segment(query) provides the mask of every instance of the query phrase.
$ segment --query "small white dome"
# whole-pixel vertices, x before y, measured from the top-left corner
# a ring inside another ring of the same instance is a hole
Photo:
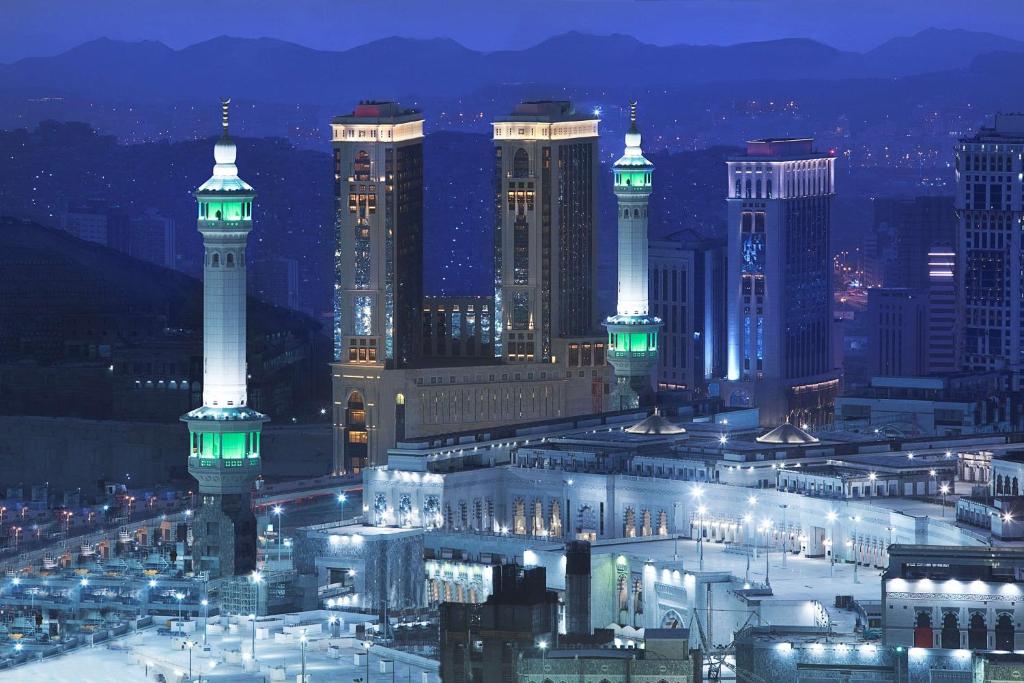
[[[625,143],[627,148],[635,148],[639,149],[641,146],[641,135],[639,131],[631,130],[625,134]]]

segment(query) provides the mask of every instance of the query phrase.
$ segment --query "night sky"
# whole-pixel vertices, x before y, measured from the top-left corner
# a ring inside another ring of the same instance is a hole
[[[859,51],[869,49],[895,36],[912,34],[929,27],[969,29],[1024,39],[1024,11],[1020,0],[771,0],[523,0],[513,3],[483,0],[176,0],[0,0],[0,62],[56,53],[97,37],[131,40],[156,39],[176,49],[220,35],[278,38],[320,49],[345,49],[387,36],[448,37],[476,50],[520,49],[567,30],[600,34],[625,33],[654,44],[695,43],[725,44],[790,37],[809,37],[842,49]]]

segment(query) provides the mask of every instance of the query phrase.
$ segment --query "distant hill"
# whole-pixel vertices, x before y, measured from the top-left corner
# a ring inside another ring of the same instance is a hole
[[[984,33],[930,29],[911,36],[894,39],[866,53],[845,52],[808,39],[789,39],[722,46],[708,45],[653,46],[624,35],[595,36],[578,33],[559,35],[524,50],[489,52],[473,51],[447,39],[386,38],[344,51],[317,50],[274,39],[251,39],[222,36],[177,51],[154,41],[132,42],[98,39],[51,57],[31,58],[0,66],[0,89],[43,96],[63,94],[142,101],[197,101],[225,92],[265,102],[330,104],[351,101],[351,92],[363,97],[388,97],[400,92],[445,97],[500,83],[542,83],[576,87],[596,86],[619,87],[771,80],[886,78],[969,67],[973,60],[991,51],[1024,52],[1024,42]]]

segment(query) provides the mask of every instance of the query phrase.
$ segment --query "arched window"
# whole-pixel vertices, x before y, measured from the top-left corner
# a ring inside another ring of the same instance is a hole
[[[233,268],[235,264],[234,254],[229,252],[226,256],[226,267]]]
[[[213,253],[211,260],[211,266],[216,268],[220,266],[220,255],[217,253]]]
[[[943,615],[941,633],[941,647],[945,649],[960,649],[961,645],[960,640],[960,634],[958,618],[956,611],[946,611]]]
[[[1018,478],[1014,477],[1012,480],[1012,490],[1011,492],[1013,496],[1019,496],[1019,491]]]
[[[1015,649],[1014,634],[1014,627],[1012,615],[1005,613],[1001,613],[997,618],[995,629],[995,650],[1013,651]]]
[[[984,613],[980,611],[972,611],[968,626],[968,649],[975,650],[982,650],[987,649],[987,626]]]
[[[1003,479],[1002,475],[998,475],[996,479],[995,492],[999,494],[1003,493]]]
[[[639,208],[634,208],[633,212],[633,216],[634,218],[638,218],[640,217],[640,213]]]
[[[927,648],[933,647],[933,633],[931,615],[929,611],[922,610],[917,613],[914,632],[914,647]]]
[[[513,162],[512,176],[515,178],[525,178],[529,177],[529,156],[527,152],[524,148],[519,148],[514,155]]]

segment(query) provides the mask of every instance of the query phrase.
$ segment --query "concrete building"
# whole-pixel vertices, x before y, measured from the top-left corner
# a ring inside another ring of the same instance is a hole
[[[708,381],[725,375],[726,328],[725,323],[725,248],[722,242],[705,238],[690,230],[682,230],[651,241],[649,255],[651,312],[663,321],[656,379],[659,390],[687,390],[696,395],[706,395]]]
[[[493,363],[494,353],[494,301],[492,296],[427,296],[423,298],[422,314],[423,328],[421,353],[425,364],[434,362],[438,365],[448,364],[453,365],[468,361],[478,364],[482,362]]]
[[[956,147],[956,172],[957,192],[955,202],[958,221],[957,270],[961,275],[963,294],[963,353],[960,366],[970,370],[1008,369],[1017,373],[1024,363],[1024,352],[1021,277],[1024,248],[1019,227],[1024,217],[1024,198],[1022,194],[1024,167],[1021,160],[1024,149],[1024,114],[997,114],[992,127],[983,127],[974,136],[960,139]]]
[[[599,412],[606,408],[610,370],[606,361],[606,338],[597,334],[594,305],[596,225],[597,120],[576,114],[568,102],[528,102],[494,127],[496,150],[495,300],[451,300],[442,316],[437,303],[422,297],[422,274],[422,115],[402,111],[393,103],[362,104],[353,115],[336,118],[333,125],[339,198],[339,282],[336,362],[332,365],[335,472],[354,472],[385,462],[387,450],[404,439],[495,427],[500,425]],[[408,240],[395,240],[386,221],[399,221],[408,232]],[[457,317],[460,333],[479,335],[480,343],[465,344],[454,336]],[[394,155],[394,177],[372,170],[385,168]],[[377,211],[378,196],[399,204]],[[431,339],[435,354],[423,358],[424,343]],[[486,359],[479,354],[489,345],[495,352]],[[456,345],[473,355],[456,356]],[[405,308],[415,298],[415,316]],[[424,303],[431,327],[424,324]]]
[[[162,215],[152,208],[141,214],[130,218],[129,253],[134,257],[167,268],[175,268],[177,264],[176,257],[176,225],[174,219]]]
[[[762,139],[748,142],[745,155],[728,160],[728,277],[727,284],[728,358],[727,376],[721,392],[729,406],[757,405],[763,424],[773,426],[781,422],[820,424],[829,421],[840,381],[832,350],[832,273],[829,246],[832,204],[835,194],[833,157],[815,150],[811,139]]]
[[[926,374],[926,299],[914,290],[893,288],[873,288],[868,291],[867,326],[868,331],[869,361],[868,372],[875,376],[886,377],[899,376],[908,377]]]
[[[222,135],[215,146],[213,176],[195,191],[199,210],[198,227],[204,243],[203,405],[181,417],[189,429],[188,471],[199,483],[199,505],[193,525],[192,569],[222,576],[243,575],[256,569],[256,521],[251,506],[251,489],[260,472],[260,434],[267,417],[248,407],[246,345],[246,242],[252,227],[253,188],[237,176],[236,148],[228,134],[228,100],[222,104]]]
[[[130,237],[129,214],[112,202],[101,200],[91,200],[86,202],[70,206],[60,219],[62,229],[80,239],[90,242],[97,243],[124,253],[129,253]]]
[[[503,683],[514,678],[520,653],[555,646],[558,637],[557,594],[546,589],[546,572],[542,566],[521,571],[517,565],[495,565],[492,576],[493,593],[482,604],[446,603],[441,604],[440,650],[441,654],[441,679],[447,682],[460,683],[467,681],[487,683]]]
[[[1024,567],[1024,549],[1002,547],[978,548],[955,546],[904,545],[898,543],[889,548],[889,564],[882,578],[883,637],[886,644],[906,647],[1014,651],[1024,645],[1024,629],[1021,625],[1024,606],[1021,602],[1021,574]]]
[[[843,430],[904,436],[972,434],[1021,430],[1021,396],[1009,386],[1010,378],[1007,373],[989,372],[920,377],[874,377],[869,387],[847,393],[835,401],[835,424]]]
[[[949,374],[959,371],[962,352],[962,326],[960,282],[957,278],[955,251],[938,248],[928,252],[928,284],[926,300],[925,374]]]
[[[953,196],[920,196],[911,198],[893,197],[881,197],[873,199],[874,227],[876,234],[880,232],[890,234],[893,245],[892,258],[887,260],[884,267],[883,282],[884,287],[907,289],[920,293],[927,289],[929,276],[928,253],[939,246],[949,251],[955,244],[957,224]]]
[[[423,117],[418,111],[404,109],[396,102],[361,102],[350,115],[334,117],[331,125],[334,160],[336,215],[334,358],[337,363],[349,362],[353,350],[365,349],[388,368],[409,367],[418,356],[419,312],[422,296],[423,172]]]
[[[495,222],[494,245],[496,356],[512,363],[548,363],[558,354],[554,339],[593,336],[597,330],[596,284],[597,274],[598,119],[578,112],[569,101],[528,101],[517,105],[512,113],[492,123],[495,152]]]
[[[525,654],[518,664],[518,682],[523,683],[543,683],[554,680],[575,681],[599,680],[609,683],[651,682],[666,683],[696,683],[702,679],[700,650],[689,650],[689,630],[680,628],[670,629],[647,629],[640,648],[570,648],[551,650],[539,656],[535,653]]]
[[[614,186],[617,199],[618,243],[618,278],[616,314],[605,321],[604,325],[608,331],[608,358],[615,370],[616,381],[612,399],[613,409],[626,410],[654,403],[654,369],[658,364],[659,342],[662,320],[649,312],[648,285],[648,204],[651,191],[654,166],[642,155],[641,138],[636,119],[636,102],[630,102],[631,125],[625,137],[625,153],[613,166]]]

